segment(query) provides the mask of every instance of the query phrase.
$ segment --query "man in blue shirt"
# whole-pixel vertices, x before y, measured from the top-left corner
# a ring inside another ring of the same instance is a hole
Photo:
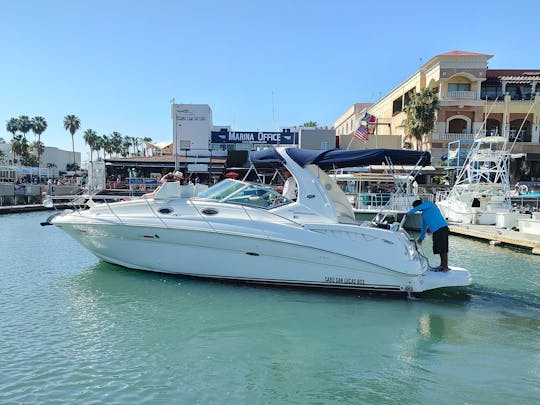
[[[428,227],[432,234],[433,244],[433,254],[439,254],[441,259],[441,264],[437,271],[448,271],[448,241],[449,229],[446,221],[439,210],[436,205],[428,201],[416,200],[412,203],[413,207],[406,215],[409,216],[419,211],[421,212],[422,222],[422,228],[418,243],[421,244],[425,237]]]

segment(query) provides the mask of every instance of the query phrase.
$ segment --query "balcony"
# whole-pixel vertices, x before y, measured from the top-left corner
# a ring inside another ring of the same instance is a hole
[[[447,93],[442,95],[443,100],[444,99],[461,99],[472,100],[476,100],[478,99],[477,94],[476,92],[470,91],[450,91]]]
[[[442,141],[451,142],[460,140],[463,141],[470,141],[474,140],[477,134],[473,133],[433,133],[432,140],[435,141]],[[482,136],[485,134],[483,133],[480,135]]]
[[[479,99],[477,92],[469,91],[451,91],[446,93],[442,93],[440,97],[440,106],[451,106],[464,105],[475,106],[482,105],[483,101]]]

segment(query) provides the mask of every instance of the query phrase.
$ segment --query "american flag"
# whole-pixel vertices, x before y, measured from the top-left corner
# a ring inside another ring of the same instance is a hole
[[[364,142],[367,142],[369,138],[369,130],[366,126],[362,125],[360,125],[360,127],[355,131],[354,136],[358,139]]]

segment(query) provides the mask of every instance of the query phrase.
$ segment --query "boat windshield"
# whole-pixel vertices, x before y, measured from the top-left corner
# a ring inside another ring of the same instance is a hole
[[[267,209],[273,208],[293,202],[275,191],[272,187],[263,185],[229,179],[226,179],[197,195],[197,198],[244,205],[254,206]]]

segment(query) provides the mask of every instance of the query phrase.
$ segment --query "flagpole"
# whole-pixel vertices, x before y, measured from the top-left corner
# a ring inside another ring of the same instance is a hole
[[[350,146],[351,146],[352,142],[354,139],[355,137],[353,133],[351,136],[351,137],[350,141],[346,149],[347,150],[349,150]]]
[[[376,118],[375,123],[375,136],[376,144],[376,148],[378,148],[378,118]]]

